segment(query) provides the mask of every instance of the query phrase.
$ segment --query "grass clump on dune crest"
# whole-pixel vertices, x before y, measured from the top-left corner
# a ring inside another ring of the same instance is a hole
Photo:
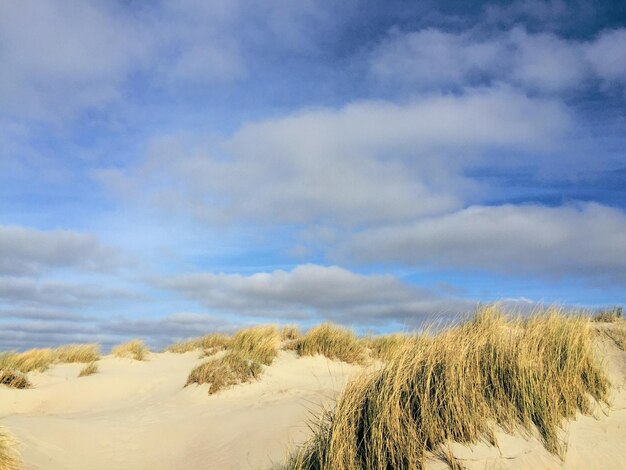
[[[139,361],[144,361],[149,353],[149,349],[147,347],[144,342],[138,339],[134,339],[127,342],[121,344],[113,348],[111,352],[115,357],[124,358],[130,358]]]
[[[232,339],[226,335],[214,333],[216,334],[209,334],[203,337],[193,338],[175,343],[165,348],[165,351],[180,354],[196,350],[197,349],[204,349],[209,352],[216,352],[228,348]]]
[[[57,359],[55,351],[49,348],[36,348],[20,353],[11,352],[0,355],[0,369],[10,369],[19,371],[23,373],[28,373],[34,371],[38,371],[43,372],[49,368]]]
[[[55,351],[58,361],[64,363],[89,363],[98,360],[100,357],[100,346],[96,344],[70,344],[56,348]]]
[[[623,307],[617,306],[610,309],[601,311],[596,314],[593,319],[597,322],[604,322],[611,323],[619,321],[622,317],[623,311]]]
[[[19,455],[16,449],[16,443],[12,437],[4,428],[0,426],[0,470],[17,470],[21,468],[21,463]]]
[[[11,388],[22,389],[31,388],[31,384],[27,377],[21,372],[9,369],[0,369],[0,384],[5,385]]]
[[[559,435],[563,419],[574,417],[577,412],[591,413],[591,399],[607,401],[609,383],[595,357],[593,341],[588,318],[564,316],[554,309],[527,319],[506,319],[497,306],[482,307],[472,320],[400,349],[381,370],[369,373],[350,383],[339,398],[334,411],[326,416],[316,428],[313,439],[284,465],[284,469],[422,469],[428,456],[445,452],[451,442],[470,444],[483,440],[495,444],[494,423],[508,431],[538,431],[547,450],[563,457],[566,448]],[[448,460],[454,465],[454,457],[448,453]]]
[[[280,338],[275,326],[258,326],[239,330],[233,337],[230,345],[231,351],[255,362],[266,365],[270,365],[278,353],[278,349],[280,342]]]
[[[200,365],[191,371],[185,386],[189,385],[193,383],[200,384],[210,384],[209,391],[209,395],[213,394],[221,390],[237,384],[249,382],[259,377],[262,371],[262,366],[257,362],[239,353],[233,352],[229,352],[218,359],[214,359]]]
[[[320,354],[325,356],[331,359],[335,359],[349,363],[363,363],[365,360],[365,348],[362,342],[358,340],[354,333],[348,330],[329,323],[326,323],[310,329],[301,339],[297,340],[292,347],[301,356],[310,356]]]
[[[301,335],[298,327],[294,325],[286,325],[281,328],[280,333],[280,337],[282,341],[287,341],[299,339]]]
[[[92,375],[98,372],[98,364],[95,362],[91,362],[88,364],[84,366],[79,373],[78,377],[82,377]]]

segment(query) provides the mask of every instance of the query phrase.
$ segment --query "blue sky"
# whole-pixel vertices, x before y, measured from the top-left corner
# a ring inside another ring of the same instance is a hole
[[[625,303],[626,289],[626,7],[623,2],[559,1],[468,2],[338,1],[109,1],[32,0],[0,3],[0,349],[10,349],[94,340],[107,345],[137,335],[157,346],[178,338],[263,322],[309,324],[329,320],[365,331],[388,331],[416,326],[433,317],[449,318],[471,310],[477,302],[504,300],[514,305],[551,302],[592,308]]]

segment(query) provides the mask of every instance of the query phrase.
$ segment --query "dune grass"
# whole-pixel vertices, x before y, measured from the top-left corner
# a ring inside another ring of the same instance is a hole
[[[239,330],[234,336],[230,344],[230,348],[232,352],[237,354],[259,364],[270,365],[278,353],[278,349],[280,342],[280,337],[276,327],[271,326],[258,326]]]
[[[294,325],[284,325],[280,330],[280,339],[283,341],[288,341],[295,340],[299,339],[301,335],[298,327]]]
[[[237,352],[230,351],[220,358],[210,360],[193,369],[189,376],[185,386],[192,384],[210,384],[208,393],[210,395],[229,387],[242,383],[249,382],[258,378],[262,372],[262,368],[261,364]]]
[[[175,343],[166,347],[165,350],[174,353],[181,354],[199,349],[203,349],[208,352],[215,352],[226,349],[230,346],[231,339],[229,336],[222,334],[215,333],[213,334],[209,334],[203,337],[193,338]]]
[[[54,350],[57,356],[57,360],[62,363],[89,363],[96,361],[100,358],[100,346],[97,344],[71,344],[65,345],[59,347]]]
[[[394,334],[372,337],[363,339],[363,343],[371,352],[372,357],[380,360],[386,362],[396,355],[398,350],[412,342],[417,341],[417,337],[413,335],[409,335],[400,333],[394,333]]]
[[[600,311],[596,314],[593,319],[597,322],[601,322],[612,323],[618,321],[622,318],[623,311],[623,307],[619,306],[612,307],[614,308]]]
[[[98,364],[95,362],[90,362],[83,367],[79,373],[78,377],[82,377],[92,375],[98,372]]]
[[[444,452],[451,466],[455,465],[454,458],[448,450],[451,442],[470,444],[483,440],[495,444],[494,424],[508,431],[537,432],[547,450],[563,458],[566,446],[560,437],[562,422],[579,412],[591,413],[591,398],[606,403],[609,383],[596,359],[589,320],[582,317],[565,316],[555,309],[527,319],[506,319],[496,306],[482,307],[472,320],[411,344],[401,345],[382,369],[368,373],[349,383],[336,404],[335,409],[314,426],[314,438],[295,453],[282,468],[289,469],[422,469],[428,455]]]
[[[5,385],[11,388],[22,389],[31,388],[31,384],[26,375],[18,371],[10,369],[0,369],[0,385]]]
[[[24,373],[28,373],[34,371],[38,371],[42,372],[48,369],[51,365],[57,361],[57,356],[54,350],[49,348],[36,348],[20,353],[10,352],[4,353],[0,355],[0,369],[9,369],[18,371]]]
[[[4,428],[0,426],[0,470],[17,470],[21,468],[21,464],[20,457],[16,449],[16,444],[13,438]]]
[[[311,329],[291,346],[301,356],[311,356],[319,354],[323,355],[331,359],[335,359],[349,363],[364,363],[366,359],[366,353],[364,344],[355,336],[353,332],[332,324],[325,323]]]
[[[130,358],[138,361],[142,361],[146,360],[149,350],[143,341],[138,339],[134,339],[114,347],[111,352],[115,357],[124,358]]]

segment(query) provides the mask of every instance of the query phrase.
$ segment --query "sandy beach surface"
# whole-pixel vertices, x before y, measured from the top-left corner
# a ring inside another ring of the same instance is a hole
[[[27,390],[15,390],[0,386],[0,421],[18,438],[26,469],[56,470],[145,469],[263,469],[283,460],[294,445],[305,441],[310,434],[306,422],[324,406],[329,406],[352,374],[358,374],[362,368],[316,356],[299,358],[292,351],[281,351],[274,363],[266,369],[260,381],[235,387],[209,397],[207,385],[183,387],[190,370],[202,361],[197,351],[181,354],[153,353],[143,362],[106,356],[99,361],[99,372],[92,376],[77,378],[81,364],[57,364],[46,372],[29,374],[34,387]],[[567,424],[568,451],[564,462],[547,452],[537,439],[498,433],[498,448],[483,444],[468,447],[458,445],[453,448],[455,456],[469,469],[558,469],[626,469],[626,354],[606,340],[601,342],[600,350],[613,384],[611,408],[597,409],[595,417],[581,415]],[[432,461],[428,466],[433,469],[446,468],[443,463]]]

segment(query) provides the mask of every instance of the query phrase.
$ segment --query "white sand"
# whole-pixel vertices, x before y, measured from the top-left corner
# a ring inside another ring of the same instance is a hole
[[[141,362],[106,357],[99,362],[100,371],[92,376],[76,378],[82,365],[57,365],[46,372],[29,374],[35,387],[29,390],[14,390],[0,386],[0,421],[19,439],[26,469],[58,470],[225,469],[268,468],[272,462],[280,462],[294,443],[303,442],[309,434],[306,422],[312,413],[318,412],[322,403],[329,405],[350,375],[360,372],[357,367],[319,357],[297,358],[293,352],[282,352],[272,366],[266,369],[260,381],[235,387],[212,396],[207,395],[208,386],[183,387],[189,371],[200,362],[197,352],[180,355],[168,353],[150,355],[149,361]],[[561,469],[626,469],[626,354],[606,342],[601,349],[614,384],[612,409],[608,415],[599,413],[597,418],[580,416],[568,426],[568,452],[564,463],[547,452],[537,440],[498,434],[500,449],[484,445],[454,447],[454,453],[468,469]],[[434,461],[428,468],[446,468]]]

